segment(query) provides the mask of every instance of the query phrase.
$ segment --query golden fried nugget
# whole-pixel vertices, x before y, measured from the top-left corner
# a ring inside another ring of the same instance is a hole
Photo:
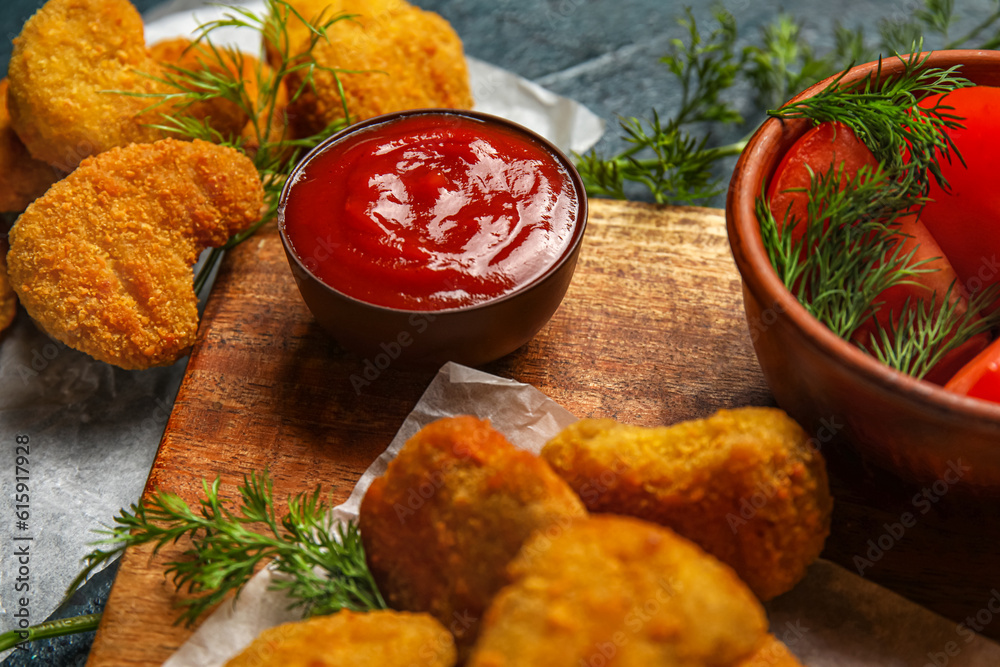
[[[161,121],[157,110],[142,114],[156,99],[120,93],[146,94],[168,92],[168,87],[139,72],[154,76],[162,74],[158,64],[146,51],[141,16],[128,0],[50,0],[26,22],[21,33],[15,40],[9,66],[10,83],[8,105],[14,129],[33,156],[63,171],[70,171],[88,156],[135,142],[149,142],[162,137],[161,131],[145,125]]]
[[[8,248],[6,241],[0,241],[0,332],[6,330],[12,323],[16,315],[17,309],[17,297],[10,284],[8,274],[6,259]]]
[[[0,80],[0,212],[18,212],[23,210],[35,199],[46,191],[50,185],[60,178],[60,173],[46,163],[33,158],[12,128],[6,105],[8,82],[6,78]]]
[[[220,97],[197,102],[177,109],[177,113],[183,113],[200,121],[207,121],[210,127],[228,141],[234,141],[241,136],[243,140],[243,151],[253,157],[263,141],[278,142],[287,134],[286,111],[288,97],[284,82],[273,83],[273,73],[268,66],[250,55],[231,49],[220,49],[217,56],[208,48],[185,38],[175,38],[158,42],[150,47],[150,54],[161,64],[168,75],[177,76],[176,68],[192,71],[206,70],[218,74],[225,71],[242,82],[246,92],[246,104],[257,111],[261,132],[259,137],[256,125],[244,109],[233,101]],[[260,90],[260,83],[278,86],[273,108],[268,108]]]
[[[750,656],[765,640],[767,623],[762,606],[731,569],[667,528],[633,518],[608,515],[577,520],[556,535],[537,534],[527,542],[508,568],[513,583],[501,590],[488,609],[468,667],[576,667],[601,664],[628,667],[716,666],[729,667]]]
[[[268,61],[275,67],[281,62],[282,52],[286,52],[291,56],[300,54],[305,50],[312,31],[295,13],[301,16],[315,26],[321,25],[332,19],[350,20],[365,28],[393,19],[398,14],[409,11],[413,6],[404,0],[291,0],[287,3],[295,12],[284,10],[284,6],[274,6],[275,11],[281,11],[284,18],[285,29],[281,34],[265,35],[264,48]]]
[[[657,428],[641,428],[604,420],[584,420],[570,426],[546,445],[541,455],[577,491],[590,511],[632,515],[671,527],[732,567],[764,601],[790,589],[805,575],[807,566],[819,556],[829,529],[832,504],[824,462],[801,427],[779,409],[745,408],[719,412],[710,418]]]
[[[283,624],[266,630],[238,655],[227,662],[225,667],[340,667],[348,665],[359,667],[452,667],[456,660],[454,643],[448,631],[429,615],[387,611],[360,613],[344,610],[328,616],[320,616],[303,621]]]
[[[313,56],[320,67],[337,68],[339,75],[318,68],[315,72],[315,91],[307,88],[299,98],[289,105],[290,119],[299,136],[313,135],[344,119],[343,106],[345,102],[352,121],[363,120],[381,114],[410,109],[436,107],[468,109],[473,103],[462,43],[448,22],[437,14],[419,9],[399,0],[375,3],[372,7],[360,0],[342,0],[330,6],[326,15],[357,14],[356,18],[338,21],[327,29],[328,41],[320,40],[313,50]],[[294,92],[301,84],[303,70],[290,77],[289,86]],[[310,2],[303,16],[308,16],[318,5]],[[337,86],[338,77],[345,91],[342,99]]]
[[[505,567],[533,531],[557,530],[571,518],[585,516],[585,510],[573,491],[537,456],[515,448],[485,421],[465,416],[439,420],[425,427],[406,443],[383,476],[374,481],[360,504],[359,526],[369,564],[380,590],[392,608],[430,613],[453,632],[461,653],[475,639],[479,619],[495,592],[506,583]]]
[[[804,667],[782,642],[772,635],[768,635],[764,644],[750,657],[733,667]]]
[[[191,267],[204,247],[221,245],[233,234],[250,226],[260,218],[264,193],[252,162],[238,151],[201,141],[185,142],[170,139],[110,150],[87,160],[35,202],[19,218],[10,233],[11,249],[8,255],[11,282],[28,314],[53,337],[98,359],[131,370],[173,363],[191,348],[199,321]]]

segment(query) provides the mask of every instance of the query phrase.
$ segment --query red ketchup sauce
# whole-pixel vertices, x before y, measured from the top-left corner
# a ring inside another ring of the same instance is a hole
[[[564,255],[572,243],[580,202],[568,169],[549,149],[516,129],[462,115],[429,113],[399,117],[356,130],[313,154],[297,172],[286,193],[282,222],[287,239],[302,263],[324,283],[356,299],[390,308],[424,311],[448,309],[485,302],[507,294],[539,278]]]

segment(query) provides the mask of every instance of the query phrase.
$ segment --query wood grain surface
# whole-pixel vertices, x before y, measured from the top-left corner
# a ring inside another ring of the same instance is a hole
[[[220,476],[230,497],[245,473],[270,468],[279,498],[322,484],[331,488],[337,501],[345,499],[359,476],[386,446],[434,374],[389,368],[358,392],[350,379],[364,371],[364,360],[345,353],[316,326],[296,291],[277,233],[272,228],[227,255],[207,306],[199,335],[146,488],[174,491],[192,502],[200,496],[202,479]],[[607,417],[642,425],[658,425],[706,415],[719,408],[772,403],[755,359],[743,315],[739,279],[728,249],[722,211],[592,200],[591,217],[575,279],[560,309],[534,341],[482,370],[535,385],[579,417]],[[995,587],[1000,587],[1000,566],[990,553],[1000,535],[994,504],[962,497],[949,488],[923,489],[908,486],[886,473],[869,468],[846,447],[826,447],[836,505],[833,528],[824,556],[856,571],[859,556],[868,561],[864,575],[958,622],[987,608]],[[125,556],[88,661],[88,666],[157,665],[167,658],[191,632],[171,624],[177,598],[162,569],[179,550],[166,550],[153,557],[148,549],[131,549]],[[1000,618],[981,623],[984,634],[1000,637]],[[916,520],[897,537],[893,529],[905,512]]]

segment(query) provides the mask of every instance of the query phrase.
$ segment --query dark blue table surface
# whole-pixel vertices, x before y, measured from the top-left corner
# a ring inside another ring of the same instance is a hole
[[[652,108],[667,116],[679,105],[679,90],[659,58],[666,52],[672,39],[686,36],[676,20],[685,5],[667,0],[417,0],[417,4],[440,13],[455,25],[469,54],[535,80],[555,92],[576,99],[609,121],[609,131],[597,148],[605,152],[624,146],[614,122],[618,116],[650,117]],[[811,46],[821,53],[833,47],[833,27],[838,21],[849,28],[864,28],[873,42],[879,18],[906,16],[921,4],[913,0],[889,3],[866,0],[784,0],[728,0],[721,4],[735,15],[742,42],[759,41],[760,30],[784,9],[800,17]],[[3,0],[0,15],[0,72],[6,72],[11,44],[23,23],[42,3],[38,0]],[[25,651],[11,659],[19,664],[72,665],[83,664],[90,639],[50,646],[29,661]],[[714,138],[719,142],[729,142],[745,134],[763,118],[749,103],[752,92],[744,86],[732,92],[747,113],[747,125],[733,128]],[[967,16],[961,28],[988,14],[996,4],[993,0],[958,0],[958,11]],[[102,605],[109,584],[107,575],[69,613],[84,613]],[[698,3],[694,16],[708,24],[712,15],[707,3]],[[133,0],[140,11],[147,12],[157,6],[160,0]],[[1,577],[10,564],[0,562]]]

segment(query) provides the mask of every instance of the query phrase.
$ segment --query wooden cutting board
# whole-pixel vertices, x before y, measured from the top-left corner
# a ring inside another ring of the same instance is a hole
[[[221,477],[224,494],[232,497],[244,474],[270,468],[277,499],[321,485],[331,488],[336,502],[344,500],[363,471],[382,452],[435,373],[389,369],[357,392],[350,376],[362,374],[364,360],[344,352],[318,328],[298,295],[276,231],[270,228],[231,252],[224,261],[203,317],[201,329],[146,487],[173,491],[193,503],[201,496],[201,479]],[[659,425],[707,415],[718,408],[770,404],[772,400],[756,362],[744,320],[739,278],[729,252],[722,211],[594,200],[584,246],[573,284],[551,322],[526,346],[482,370],[532,384],[580,417],[607,417],[642,425]],[[1000,567],[988,552],[1000,541],[1000,524],[992,519],[995,507],[946,494],[864,572],[868,577],[956,621],[985,608],[1000,580]],[[171,624],[177,596],[163,574],[164,564],[181,550],[131,549],[125,555],[90,656],[90,666],[159,665],[185,640],[191,631]],[[868,469],[848,448],[826,448],[836,504],[832,531],[824,556],[850,569],[904,512],[913,512],[919,488],[910,488],[884,472]],[[1000,618],[984,627],[984,634],[1000,637]]]

